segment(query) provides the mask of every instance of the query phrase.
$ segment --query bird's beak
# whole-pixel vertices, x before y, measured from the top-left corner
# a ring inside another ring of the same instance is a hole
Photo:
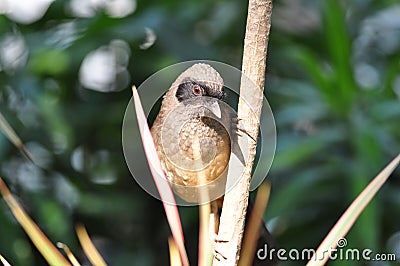
[[[205,107],[211,111],[217,118],[221,119],[221,111],[220,106],[217,100],[211,99],[213,100],[208,101],[205,103]]]

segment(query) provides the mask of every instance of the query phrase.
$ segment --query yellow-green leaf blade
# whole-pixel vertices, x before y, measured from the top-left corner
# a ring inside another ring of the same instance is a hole
[[[83,249],[90,262],[94,265],[99,266],[104,266],[108,265],[106,263],[94,245],[89,236],[84,226],[82,225],[77,225],[76,228],[77,235]]]
[[[0,111],[0,130],[21,152],[28,159],[33,162],[33,161],[32,157],[23,144],[23,143],[19,137],[5,118]]]
[[[181,266],[182,264],[181,258],[179,252],[179,251],[175,242],[173,238],[171,237],[168,238],[168,239],[170,258],[170,265],[173,266]]]
[[[311,266],[324,265],[329,258],[329,250],[335,249],[339,240],[344,237],[353,225],[361,213],[367,205],[372,199],[391,174],[396,168],[400,161],[400,154],[388,164],[369,184],[353,202],[348,208],[328,234],[320,245],[315,253],[311,259],[306,266]]]
[[[27,214],[13,196],[6,185],[0,177],[0,191],[5,201],[11,210],[14,216],[27,234],[34,244],[39,251],[50,265],[71,265],[64,257],[59,251],[39,228]]]
[[[65,243],[58,242],[57,245],[57,247],[63,249],[69,260],[73,266],[81,266],[77,259],[76,258],[67,245],[63,244]]]
[[[8,262],[1,254],[0,256],[0,260],[4,266],[11,266],[10,262],[9,264]]]
[[[249,219],[247,229],[244,235],[241,254],[239,262],[239,265],[251,265],[253,262],[254,256],[257,246],[257,241],[259,237],[260,230],[260,226],[263,221],[262,220],[263,213],[264,213],[268,203],[271,187],[270,183],[263,183],[258,190],[254,207]]]

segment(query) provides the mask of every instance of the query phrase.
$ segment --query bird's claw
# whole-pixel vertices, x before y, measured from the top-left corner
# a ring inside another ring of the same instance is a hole
[[[214,244],[213,254],[216,260],[221,261],[221,259],[225,260],[227,259],[227,255],[226,257],[222,252],[218,251],[215,245]],[[224,243],[229,241],[223,240],[218,240],[216,237],[214,241],[214,243],[221,243],[223,242]]]
[[[214,250],[214,256],[216,260],[221,261],[221,259],[225,260],[228,258],[221,253],[216,250]]]
[[[238,126],[236,130],[235,129],[235,133],[238,134],[236,135],[242,137],[243,136],[242,132],[243,133],[246,135],[255,142],[257,142],[247,131],[239,126]]]
[[[250,135],[246,129],[244,129],[240,124],[239,126],[239,122],[243,120],[243,119],[237,117],[233,117],[235,118],[232,118],[232,127],[233,131],[236,135],[237,136],[243,137],[243,133],[245,134],[255,142],[257,141]]]

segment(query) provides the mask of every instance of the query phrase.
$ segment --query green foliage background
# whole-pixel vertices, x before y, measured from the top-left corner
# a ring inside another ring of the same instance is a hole
[[[0,15],[0,44],[9,36],[17,36],[25,40],[27,61],[14,69],[3,59],[0,70],[0,110],[25,142],[40,166],[36,167],[27,162],[4,136],[0,134],[0,173],[32,217],[52,240],[66,243],[82,262],[86,262],[74,232],[76,222],[84,223],[109,265],[168,265],[167,238],[170,234],[161,204],[143,191],[134,181],[126,166],[122,152],[121,129],[124,112],[131,95],[130,84],[138,85],[155,72],[171,64],[190,59],[206,59],[224,62],[240,68],[247,7],[246,1],[138,1],[136,11],[124,18],[112,18],[99,9],[93,17],[77,18],[68,9],[69,1],[55,1],[40,20],[28,25],[17,23],[4,15]],[[266,88],[265,93],[275,114],[278,136],[276,156],[269,175],[274,186],[265,218],[280,246],[286,248],[315,248],[351,202],[365,186],[400,150],[400,4],[396,0],[336,1],[276,0],[274,4],[271,36],[268,50]],[[369,248],[378,253],[396,252],[400,259],[400,183],[398,170],[392,176],[360,218],[347,237],[349,248]],[[131,79],[116,92],[102,93],[84,88],[79,81],[79,69],[86,55],[104,45],[108,45],[117,38],[129,44],[130,55],[127,67]],[[4,202],[0,202],[0,252],[14,265],[46,265],[14,219]],[[196,263],[197,243],[197,210],[193,208],[180,208],[192,263]],[[158,38],[149,49],[140,49],[146,38],[146,28],[152,29]],[[75,31],[57,35],[65,23],[72,23]],[[330,265],[364,265],[365,262],[331,261]],[[288,262],[282,265],[301,265],[305,262]]]

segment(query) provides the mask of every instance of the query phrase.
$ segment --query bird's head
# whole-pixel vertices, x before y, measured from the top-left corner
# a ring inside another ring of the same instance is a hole
[[[168,93],[166,94],[165,99],[170,108],[174,108],[182,103],[192,107],[198,107],[203,106],[210,110],[215,115],[220,118],[221,112],[218,102],[220,100],[224,100],[226,94],[224,90],[224,85],[223,80],[218,72],[208,64],[199,63],[192,66],[179,75],[178,77],[172,85]]]

